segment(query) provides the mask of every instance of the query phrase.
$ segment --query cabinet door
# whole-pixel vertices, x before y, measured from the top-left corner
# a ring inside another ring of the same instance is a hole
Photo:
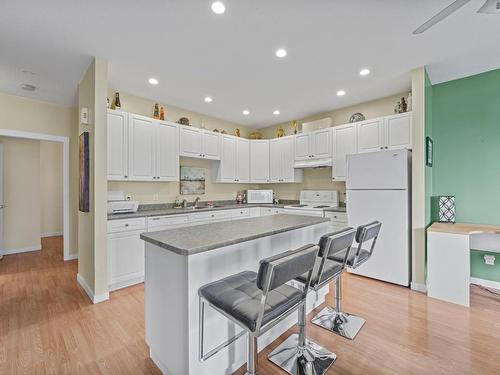
[[[250,179],[252,183],[265,183],[270,182],[270,140],[251,140],[250,143]]]
[[[222,136],[222,149],[220,166],[219,175],[219,182],[236,182],[236,169],[237,161],[236,148],[237,146],[235,137],[226,136]]]
[[[383,149],[385,145],[384,132],[384,126],[383,119],[373,119],[375,120],[364,121],[357,124],[358,151],[359,153],[379,151]]]
[[[282,182],[297,182],[295,178],[296,174],[296,170],[294,168],[294,143],[292,137],[288,137],[280,139],[281,163],[281,176]]]
[[[216,133],[207,131],[202,131],[203,137],[203,151],[202,153],[204,158],[208,159],[219,160],[221,159],[221,146],[220,135]]]
[[[250,141],[246,139],[236,139],[236,178],[237,182],[242,183],[250,183]]]
[[[145,250],[145,243],[140,238],[140,232],[125,233],[112,235],[108,235],[108,284],[112,290],[142,282],[144,278]]]
[[[410,149],[412,146],[412,136],[411,117],[411,113],[405,113],[386,117],[384,120],[386,146],[386,149],[402,149],[406,148]]]
[[[179,159],[178,140],[179,138],[178,125],[164,122],[158,122],[156,126],[156,174],[157,180],[170,181],[179,181]]]
[[[311,154],[313,158],[327,158],[331,157],[331,127],[326,129],[322,129],[314,132],[310,134],[311,140],[311,146],[312,144]]]
[[[108,131],[107,144],[107,157],[108,179],[111,180],[122,180],[128,178],[128,114],[124,112],[109,110],[107,117],[107,127]]]
[[[347,125],[335,127],[333,129],[333,149],[332,178],[335,180],[345,181],[346,177],[346,155],[357,153],[356,130],[356,125]]]
[[[308,134],[300,134],[295,136],[295,155],[294,159],[297,160],[305,160],[310,159],[311,155],[310,148],[310,133],[306,133]]]
[[[155,153],[155,126],[152,119],[136,115],[130,115],[129,120],[129,180],[153,180],[156,174],[154,157]]]
[[[281,143],[280,139],[271,139],[270,142],[270,178],[271,182],[281,182],[282,176],[282,158]]]
[[[184,126],[180,126],[180,154],[181,156],[201,158],[202,156],[202,132],[198,129]]]

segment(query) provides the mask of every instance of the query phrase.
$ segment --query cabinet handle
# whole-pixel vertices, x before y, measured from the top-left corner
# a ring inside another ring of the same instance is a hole
[[[385,149],[388,149],[388,146],[385,146]]]
[[[125,174],[124,178],[128,178],[127,174],[126,176]]]
[[[214,217],[216,215],[212,214],[211,217]]]
[[[125,227],[129,227],[129,224],[127,223],[126,222]]]
[[[383,147],[380,147],[380,149],[383,149]]]

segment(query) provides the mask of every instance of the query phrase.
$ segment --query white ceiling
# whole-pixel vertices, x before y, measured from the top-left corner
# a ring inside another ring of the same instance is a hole
[[[109,85],[120,90],[253,127],[261,127],[402,92],[410,88],[410,70],[427,64],[432,83],[437,83],[500,67],[500,16],[476,14],[484,0],[473,0],[454,14],[421,35],[412,35],[413,30],[453,0],[343,0],[225,0],[226,14],[219,16],[210,11],[211,0],[23,0],[1,0],[0,5],[0,91],[71,105],[76,103],[77,85],[94,55],[109,60]],[[20,89],[20,83],[34,83],[39,89],[32,94]],[[278,47],[287,48],[288,56],[280,60],[273,54]],[[373,71],[369,77],[360,77],[358,71],[367,66]],[[149,86],[148,77],[156,77],[161,83],[156,87]],[[336,97],[336,90],[343,88],[348,93],[343,97]],[[215,99],[209,105],[202,99],[208,95]],[[242,109],[250,109],[250,116],[242,116]],[[276,108],[282,112],[278,117],[271,114]]]

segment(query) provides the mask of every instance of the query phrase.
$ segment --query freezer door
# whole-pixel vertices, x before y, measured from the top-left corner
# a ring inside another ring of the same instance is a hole
[[[409,150],[393,150],[389,151],[385,151],[347,155],[347,166],[346,189],[407,189],[408,185],[409,157]]]
[[[408,192],[404,190],[387,191],[381,190],[369,191],[349,191],[348,195],[347,209],[349,226],[354,227],[377,220],[383,224],[371,258],[355,270],[350,270],[350,272],[393,283],[408,286],[410,281],[410,234],[408,202]]]

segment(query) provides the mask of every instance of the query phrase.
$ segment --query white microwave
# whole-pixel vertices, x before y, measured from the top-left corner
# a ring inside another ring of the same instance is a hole
[[[272,204],[273,202],[273,190],[247,190],[247,203],[251,204],[253,203],[264,204]]]

